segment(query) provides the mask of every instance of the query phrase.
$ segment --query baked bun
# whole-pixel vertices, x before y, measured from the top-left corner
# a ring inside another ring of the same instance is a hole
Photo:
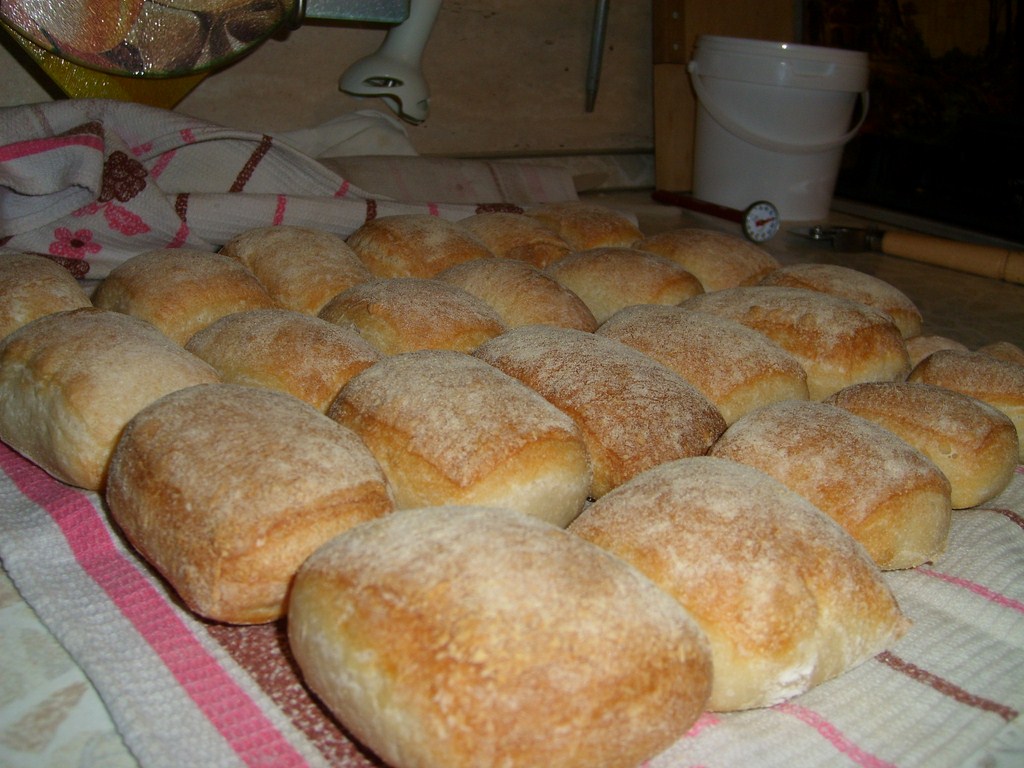
[[[341,391],[327,414],[359,435],[379,461],[390,482],[399,508],[456,504],[483,505],[513,509],[563,527],[582,510],[592,481],[589,455],[579,430],[572,419],[515,379],[466,354],[451,351],[429,350],[387,357],[352,379]]]
[[[903,380],[910,369],[907,351],[901,334],[891,319],[880,311],[844,298],[802,288],[759,286],[727,289],[697,296],[684,302],[683,308],[708,312],[732,319],[764,334],[792,354],[805,368],[810,399],[821,400],[846,386],[864,381]]]
[[[304,565],[295,579],[288,620],[289,646],[308,685],[356,738],[393,768],[472,768],[498,765],[508,768],[634,768],[679,740],[705,708],[712,672],[706,639],[680,605],[628,564],[581,539],[542,521],[507,511],[476,508],[428,508],[395,514],[352,529],[320,549]]]
[[[940,350],[927,357],[913,369],[907,380],[930,384],[963,393],[989,404],[1008,416],[1017,430],[1020,446],[1019,458],[1024,463],[1024,440],[1019,439],[1024,433],[1024,366],[1020,365],[979,352],[948,350]]]
[[[105,482],[110,456],[126,423],[147,404],[176,389],[220,380],[214,368],[170,341],[149,323],[127,315],[91,308],[85,308],[46,315],[26,324],[0,342],[0,439],[62,482],[92,490],[100,490]]]
[[[134,546],[166,579],[191,610],[213,620],[246,624],[272,621],[284,615],[290,583],[301,563],[321,544],[350,527],[392,511],[393,505],[383,474],[374,459],[355,435],[292,396],[259,388],[227,384],[189,387],[157,400],[130,420],[112,458],[106,497],[112,516]]]
[[[769,286],[786,286],[810,289],[845,298],[876,308],[892,318],[905,339],[920,335],[922,328],[922,314],[914,303],[901,291],[884,280],[857,270],[840,265],[808,263],[781,267],[762,278],[759,284]]]
[[[571,250],[580,251],[603,247],[631,247],[644,236],[635,223],[623,213],[601,205],[577,201],[547,203],[527,210],[524,214],[536,219],[554,232],[569,245]]]
[[[368,342],[384,354],[394,354],[425,349],[444,349],[468,351],[505,330],[505,325],[495,310],[474,295],[452,284],[435,279],[413,278],[390,278],[361,283],[338,295],[323,308],[318,317],[330,322],[354,326]]]
[[[1019,447],[1017,434],[1013,424],[1006,415],[981,401],[955,391],[917,382],[876,382],[853,385],[829,397],[829,402],[885,427],[916,448],[936,464],[950,482],[952,508],[959,509],[976,506],[996,496],[1009,484],[1018,462]]]
[[[598,327],[594,315],[579,296],[536,267],[524,261],[504,258],[490,258],[477,260],[457,265],[437,275],[437,279],[455,285],[476,296],[494,309],[508,328],[534,324],[545,324],[593,332]]]
[[[342,387],[353,376],[378,360],[382,355],[353,329],[295,311],[280,309],[264,309],[237,313],[222,318],[193,336],[186,345],[186,349],[212,365],[226,382],[262,387],[288,393],[324,412]]]
[[[375,276],[384,278],[403,277],[429,278],[456,264],[476,259],[494,257],[493,253],[469,230],[451,221],[427,214],[400,214],[372,219],[361,226],[347,238],[347,243]]]
[[[704,291],[697,278],[681,267],[665,259],[636,249],[612,247],[604,247],[577,252],[548,266],[544,272],[580,297],[592,312],[598,323],[602,323],[621,308],[637,304],[677,304]]]
[[[751,467],[714,457],[698,457],[666,463],[639,475],[589,506],[568,530],[631,563],[684,606],[709,637],[713,657],[714,681],[708,709],[722,711],[772,706],[839,675],[891,646],[909,626],[880,572],[863,548],[827,515],[771,477]]]
[[[890,570],[914,567],[934,558],[944,552],[951,518],[950,483],[929,459],[889,430],[834,405],[812,401],[789,401],[770,405],[745,415],[728,429],[711,449],[711,455],[744,463],[766,472],[831,516],[859,542],[882,569]]]
[[[1020,365],[1024,365],[1024,350],[1011,342],[1003,341],[997,341],[985,345],[978,348],[977,351],[1006,361]]]
[[[234,237],[220,249],[220,253],[236,259],[254,274],[270,295],[285,308],[315,316],[331,298],[358,283],[368,281],[372,276],[366,266],[340,236],[324,231],[295,226],[279,225],[248,230]]]
[[[727,424],[731,424],[746,412],[770,403],[788,399],[808,399],[807,377],[803,367],[794,357],[763,334],[727,318],[675,306],[635,305],[621,310],[600,326],[597,333],[635,348],[674,371],[690,383],[716,406]]]
[[[15,252],[0,252],[0,340],[26,323],[48,314],[92,306],[90,299],[70,272],[52,260],[40,255]]]
[[[544,326],[529,326],[511,330],[482,345],[474,355],[526,384],[568,415],[580,426],[593,463],[594,479],[590,497],[597,498],[642,471],[668,460],[704,454],[725,428],[725,421],[715,407],[682,377],[637,350],[612,339],[580,331]]]
[[[129,314],[149,322],[178,344],[184,346],[190,337],[219,318],[229,314],[252,309],[279,307],[253,275],[236,260],[220,254],[181,248],[149,251],[132,257],[112,269],[93,294],[93,304],[100,308]]]
[[[706,293],[745,285],[752,285],[780,266],[776,258],[764,250],[740,237],[712,230],[697,228],[682,228],[652,235],[641,240],[635,247],[658,255],[677,263],[698,278]]]
[[[968,347],[962,343],[950,338],[938,335],[923,335],[910,338],[905,341],[912,368],[932,353],[941,349],[953,349],[963,351],[969,351]]]
[[[570,254],[571,248],[563,239],[537,218],[518,213],[492,211],[480,213],[461,219],[457,223],[479,238],[496,256],[524,261],[541,269]]]

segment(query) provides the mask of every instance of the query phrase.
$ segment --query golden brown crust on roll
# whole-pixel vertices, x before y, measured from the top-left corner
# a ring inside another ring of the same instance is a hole
[[[1000,359],[1020,365],[1024,365],[1024,350],[1011,342],[1003,341],[997,341],[985,345],[978,348],[977,351]]]
[[[951,518],[950,485],[939,469],[925,456],[885,428],[831,404],[811,401],[789,401],[770,405],[750,413],[732,425],[711,449],[711,455],[744,463],[766,472],[831,516],[863,545],[879,567],[888,570],[914,567],[935,558],[944,551]]]
[[[757,286],[727,289],[697,296],[682,303],[683,308],[714,313],[737,321],[766,335],[799,360],[807,373],[810,399],[821,400],[846,386],[863,381],[903,380],[909,371],[909,361],[903,337],[890,318],[879,311],[844,298],[802,288]]]
[[[390,278],[359,284],[333,298],[318,315],[328,322],[353,325],[368,342],[386,355],[426,349],[447,349],[467,352],[505,330],[505,325],[495,310],[474,295],[454,285],[435,279],[411,278]]]
[[[89,297],[69,271],[48,258],[39,255],[15,252],[0,252],[0,340],[23,325],[39,317],[57,312],[92,306]]]
[[[252,273],[234,259],[219,254],[187,249],[167,249],[146,252],[128,259],[114,268],[97,288],[93,296],[93,303],[98,307],[135,316],[149,322],[182,347],[192,335],[225,315],[246,310],[280,306],[269,295]]]
[[[400,513],[350,530],[320,550],[303,566],[296,579],[288,621],[290,646],[307,683],[356,737],[394,768],[471,768],[487,765],[509,768],[633,768],[677,742],[701,713],[710,687],[711,671],[706,640],[680,605],[627,564],[576,536],[528,517],[490,508],[433,508]]]
[[[587,448],[575,423],[534,391],[476,358],[459,352],[431,350],[388,357],[349,381],[329,410],[329,416],[355,431],[378,459],[390,481],[399,508],[453,504],[477,504],[513,509],[564,526],[582,510],[593,478]]]
[[[960,342],[953,339],[937,335],[923,335],[910,338],[905,341],[912,368],[932,353],[941,349],[954,349],[968,352],[968,347]]]
[[[145,405],[179,388],[218,381],[216,370],[169,340],[149,323],[127,315],[91,308],[49,314],[21,327],[0,343],[0,439],[63,482],[96,491],[103,487],[111,454],[126,423]]]
[[[318,546],[351,527],[390,512],[394,507],[380,467],[355,435],[306,404],[286,394],[253,387],[217,383],[187,388],[160,399],[133,417],[114,453],[106,496],[113,517],[135,547],[167,580],[192,611],[214,620],[243,624],[271,621],[284,614],[292,578],[301,564]]]
[[[382,355],[353,329],[291,310],[266,309],[237,313],[222,318],[193,336],[186,345],[186,349],[212,365],[226,382],[264,387],[288,393],[324,412],[344,384],[356,374],[376,362]]]
[[[913,369],[907,379],[950,389],[974,397],[996,408],[1008,416],[1017,430],[1020,447],[1019,458],[1024,463],[1024,440],[1020,439],[1024,431],[1024,366],[993,357],[985,353],[953,350],[940,350],[927,357]]]
[[[597,334],[617,340],[637,349],[679,374],[712,402],[729,425],[745,413],[763,405],[787,399],[808,399],[807,377],[803,367],[795,358],[763,334],[727,318],[674,306],[638,305],[622,309],[599,327]]]
[[[716,231],[698,228],[684,228],[648,236],[638,243],[635,247],[661,256],[675,262],[695,275],[700,281],[705,292],[709,292],[746,285],[752,285],[780,266],[775,257],[759,247],[739,237]]]
[[[401,214],[373,219],[367,222],[349,236],[346,241],[373,275],[381,278],[408,277],[428,278],[456,264],[476,259],[494,257],[493,253],[470,231],[454,222],[426,214]]]
[[[574,252],[603,247],[631,247],[643,237],[642,231],[624,214],[599,204],[574,201],[547,203],[525,211],[525,215],[535,218],[553,231],[567,243]]]
[[[545,273],[579,296],[590,309],[599,324],[624,307],[639,304],[658,304],[675,305],[704,291],[698,279],[681,267],[663,258],[636,249],[605,247],[577,252],[548,266]]]
[[[889,429],[931,459],[950,482],[952,508],[959,509],[976,506],[998,495],[1009,483],[1018,462],[1019,445],[1015,427],[1006,415],[981,401],[955,391],[917,382],[875,382],[851,386],[836,393],[827,401]]]
[[[594,467],[594,483],[590,494],[595,499],[644,470],[668,460],[704,454],[725,428],[725,420],[711,403],[679,375],[635,349],[609,338],[579,331],[541,326],[531,326],[511,330],[483,345],[473,354],[529,386],[574,419],[583,433]]]
[[[251,271],[271,296],[285,308],[315,316],[329,300],[353,285],[371,279],[372,275],[355,253],[341,237],[329,232],[294,226],[273,226],[248,230],[236,236],[221,248],[220,253],[236,259]]]
[[[597,328],[597,322],[587,305],[573,292],[533,265],[514,259],[492,258],[472,261],[457,265],[437,275],[437,279],[457,286],[476,296],[494,309],[508,328],[534,324],[551,325],[593,332]]]
[[[766,474],[737,462],[707,456],[666,463],[638,476],[588,507],[568,529],[631,563],[682,604],[708,635],[713,653],[714,681],[708,709],[718,711],[770,706],[797,695],[822,682],[835,677],[885,649],[903,634],[908,624],[877,567],[859,544],[820,510]]]
[[[479,238],[496,256],[520,260],[542,269],[551,263],[567,256],[571,251],[569,244],[538,219],[521,213],[499,212],[484,212],[458,220],[458,224],[466,228]]]
[[[860,271],[839,265],[811,263],[785,266],[766,275],[758,284],[768,286],[786,286],[811,289],[846,298],[876,308],[891,317],[905,339],[920,335],[922,327],[922,316],[920,311],[906,295],[894,286],[878,278]]]

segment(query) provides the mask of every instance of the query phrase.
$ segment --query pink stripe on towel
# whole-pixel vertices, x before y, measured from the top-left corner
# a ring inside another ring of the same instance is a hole
[[[815,711],[790,702],[785,702],[773,707],[774,710],[788,714],[798,719],[813,728],[829,742],[835,749],[848,757],[863,768],[894,768],[893,764],[884,761],[860,748],[841,732],[837,727]]]
[[[111,534],[89,500],[78,491],[60,483],[4,446],[0,445],[0,466],[24,495],[48,513],[61,530],[81,568],[106,593],[158,656],[201,711],[247,765],[301,766],[307,763],[212,655],[199,642],[161,593],[142,574],[136,564],[116,547]]]
[[[956,577],[923,567],[918,567],[916,571],[942,581],[961,587],[994,603],[1013,610],[1024,615],[1024,603],[1018,601],[994,591],[984,586],[962,578]]]
[[[5,146],[0,146],[0,162],[7,162],[13,160],[25,158],[70,146],[82,146],[96,150],[103,150],[103,138],[93,134],[82,133],[43,139],[36,139],[13,143]]]

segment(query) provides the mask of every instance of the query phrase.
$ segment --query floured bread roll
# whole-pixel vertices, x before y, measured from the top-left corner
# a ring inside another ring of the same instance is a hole
[[[1019,458],[1024,463],[1024,440],[1020,439],[1024,432],[1024,366],[1020,365],[979,352],[948,350],[940,350],[927,357],[913,369],[907,379],[957,391],[985,402],[1007,415],[1014,424],[1021,444]]]
[[[382,355],[353,329],[291,310],[264,309],[237,313],[222,318],[193,336],[186,345],[186,349],[212,365],[226,382],[264,387],[293,395],[324,412],[344,384],[355,375],[378,360]]]
[[[644,236],[635,223],[623,213],[601,205],[576,201],[546,203],[527,210],[524,214],[536,219],[553,231],[567,243],[574,252],[603,247],[631,247]]]
[[[92,306],[90,299],[77,281],[68,270],[44,256],[25,253],[0,251],[0,340],[26,323],[48,314]]]
[[[153,324],[169,338],[183,346],[193,334],[225,315],[250,309],[279,307],[253,275],[236,260],[220,254],[182,248],[149,251],[132,257],[113,268],[97,288],[93,296],[94,306],[135,316]]]
[[[846,386],[864,381],[903,380],[911,368],[902,334],[889,317],[877,310],[844,298],[802,288],[759,286],[727,289],[697,296],[684,302],[683,308],[713,313],[735,320],[766,335],[793,355],[805,368],[810,399],[821,400]]]
[[[315,316],[331,298],[358,283],[373,277],[366,266],[342,238],[332,233],[302,227],[281,225],[248,230],[234,237],[220,249],[220,253],[236,259],[251,271],[272,297],[286,308]]]
[[[46,315],[26,324],[0,342],[0,439],[64,483],[96,491],[104,487],[110,456],[126,423],[144,406],[176,389],[220,380],[214,368],[172,342],[151,325],[128,315],[91,308],[85,308]]]
[[[436,279],[412,278],[390,278],[361,283],[338,295],[323,308],[318,317],[330,322],[354,326],[369,343],[386,355],[426,349],[447,349],[467,352],[506,329],[497,312],[483,301],[462,288]]]
[[[661,257],[636,249],[607,247],[580,251],[548,266],[545,272],[580,297],[592,312],[599,324],[624,307],[639,304],[657,304],[674,305],[702,293],[703,289],[698,279],[681,267]]]
[[[496,256],[524,261],[541,269],[570,254],[571,248],[563,239],[538,219],[524,214],[494,211],[477,214],[458,220],[458,224],[466,228],[480,239]]]
[[[580,331],[542,326],[531,326],[510,330],[481,346],[474,355],[523,382],[574,419],[582,431],[595,470],[591,496],[596,499],[642,471],[669,460],[704,454],[725,429],[725,421],[715,407],[682,377],[636,349],[609,338]]]
[[[780,266],[776,258],[764,250],[740,237],[712,230],[697,228],[683,228],[648,236],[638,243],[635,247],[661,256],[677,263],[697,277],[706,293],[746,285],[753,285],[766,275]]]
[[[905,339],[920,335],[922,328],[922,316],[920,310],[902,291],[885,281],[861,271],[838,265],[809,263],[785,266],[766,275],[758,284],[769,286],[786,286],[811,289],[846,298],[878,309],[893,319]]]
[[[578,537],[533,518],[500,510],[462,507],[412,510],[358,526],[321,548],[304,565],[295,579],[288,619],[288,642],[305,680],[348,730],[392,768],[472,768],[501,765],[505,768],[634,768],[680,739],[705,708],[712,675],[707,640],[681,606],[628,564]]]
[[[859,542],[882,569],[890,570],[914,567],[934,558],[944,552],[951,518],[950,484],[940,470],[925,456],[889,430],[832,404],[810,401],[789,401],[773,404],[745,415],[728,429],[711,449],[711,455],[744,463],[766,472],[831,516]]]
[[[826,401],[887,428],[913,446],[934,462],[950,482],[952,508],[957,509],[973,507],[995,497],[1009,484],[1018,462],[1019,444],[1015,427],[1006,415],[981,401],[952,390],[915,382],[874,382],[855,385],[839,391]]]
[[[771,477],[751,467],[721,458],[697,457],[667,463],[639,475],[588,507],[568,529],[632,564],[681,603],[707,634],[712,648],[714,679],[708,709],[722,711],[772,706],[839,675],[891,646],[909,626],[880,572],[863,548],[827,515]]]
[[[437,274],[437,279],[455,285],[476,296],[494,309],[508,328],[534,324],[545,324],[593,332],[597,328],[597,322],[593,314],[579,296],[533,265],[519,260],[503,258],[493,258],[466,262]]]
[[[112,516],[134,546],[166,579],[191,610],[213,620],[246,624],[273,621],[284,614],[292,578],[301,564],[318,546],[351,527],[390,512],[394,505],[380,467],[354,434],[292,396],[264,389],[230,384],[194,386],[165,396],[138,413],[127,426],[112,459],[106,497]]]
[[[978,348],[977,351],[1000,359],[1020,365],[1024,365],[1024,350],[1011,342],[1003,341],[998,341],[990,343]]]
[[[347,238],[347,243],[374,275],[382,278],[405,277],[429,278],[456,264],[476,259],[494,257],[493,253],[469,230],[451,221],[426,214],[400,214],[372,219],[361,226]]]
[[[763,334],[727,318],[674,306],[636,305],[621,310],[600,326],[597,333],[634,347],[677,373],[690,383],[716,406],[728,425],[747,412],[766,404],[788,399],[808,399],[807,377],[803,367],[794,357]]]
[[[927,356],[940,349],[954,349],[964,351],[970,351],[967,346],[956,340],[938,335],[924,335],[910,338],[905,341],[912,369]]]
[[[589,456],[583,438],[572,419],[515,379],[464,353],[439,350],[429,350],[388,357],[352,379],[341,391],[327,414],[359,435],[379,461],[390,482],[399,508],[455,504],[479,504],[517,510],[563,527],[581,511],[593,480]]]

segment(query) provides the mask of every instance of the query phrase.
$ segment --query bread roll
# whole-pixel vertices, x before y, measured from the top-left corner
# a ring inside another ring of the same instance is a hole
[[[789,401],[770,405],[745,415],[728,429],[711,449],[711,455],[744,463],[766,472],[831,516],[859,542],[882,569],[890,570],[914,567],[935,558],[944,551],[951,519],[950,482],[927,457],[885,428],[831,404],[811,401]]]
[[[23,326],[0,342],[0,439],[62,482],[97,491],[104,486],[110,456],[125,424],[145,405],[176,389],[219,380],[215,369],[175,344],[148,323],[130,316],[89,307],[46,315]]]
[[[880,572],[862,547],[823,512],[766,474],[737,462],[707,456],[665,463],[632,479],[588,507],[568,529],[632,564],[682,604],[707,634],[712,648],[714,681],[708,709],[719,711],[772,706],[839,675],[891,646],[909,626]]]
[[[406,277],[428,278],[456,264],[476,259],[494,257],[493,253],[469,230],[451,221],[426,214],[402,214],[371,219],[349,236],[346,242],[356,253],[373,275],[383,278]]]
[[[505,326],[497,312],[477,297],[454,285],[439,280],[418,278],[393,278],[375,280],[357,285],[333,298],[320,312],[319,317],[329,322],[354,326],[367,341],[381,352],[388,355],[427,349],[446,349],[467,352],[504,331]]]
[[[1018,462],[1018,436],[1012,422],[1005,414],[975,398],[951,390],[916,382],[877,382],[854,385],[840,391],[829,398],[829,402],[885,427],[916,448],[936,464],[950,482],[952,508],[957,509],[973,507],[995,497],[1009,484]]]
[[[429,350],[388,357],[355,377],[343,388],[328,414],[358,434],[380,462],[394,490],[397,506],[403,508],[452,504],[475,504],[514,509],[563,527],[582,510],[592,481],[590,459],[582,435],[572,420],[523,384],[469,355],[453,351]]]
[[[1008,416],[1016,428],[1020,444],[1019,459],[1024,464],[1024,440],[1020,439],[1024,432],[1024,366],[980,352],[949,350],[940,350],[927,357],[913,369],[907,379],[950,389],[968,395],[989,404]]]
[[[682,228],[652,235],[643,239],[635,247],[658,255],[677,263],[698,278],[705,292],[709,292],[746,285],[753,285],[766,275],[780,266],[776,258],[764,250],[740,237],[712,230],[697,228]]]
[[[923,335],[910,338],[905,341],[912,369],[927,356],[940,349],[955,349],[968,352],[968,347],[960,342],[940,335]]]
[[[292,310],[263,309],[237,313],[222,318],[193,336],[185,348],[212,365],[226,382],[264,387],[290,394],[324,412],[347,381],[379,359],[382,355],[354,330]]]
[[[1007,341],[996,341],[979,347],[977,351],[1000,359],[1020,365],[1024,365],[1024,350],[1012,343]]]
[[[545,272],[580,297],[592,312],[599,324],[624,307],[639,304],[660,304],[673,305],[704,292],[698,279],[681,267],[658,256],[634,249],[606,247],[577,252],[547,267]]]
[[[355,435],[292,396],[264,389],[230,384],[213,384],[187,388],[163,397],[138,413],[128,424],[112,459],[106,497],[112,516],[139,552],[161,573],[191,610],[212,620],[245,624],[272,621],[285,614],[289,588],[297,568],[318,546],[352,526],[391,512],[393,503],[381,469]]]
[[[786,286],[811,289],[846,298],[876,308],[892,318],[905,339],[920,335],[922,328],[922,314],[914,303],[901,291],[891,284],[872,275],[840,265],[807,263],[785,266],[771,272],[760,280],[760,285],[775,286]]]
[[[801,364],[791,355],[764,335],[735,321],[704,312],[686,310],[677,306],[637,305],[620,310],[599,327],[597,333],[634,347],[674,371],[691,384],[715,405],[727,423],[731,424],[746,412],[770,403],[788,399],[808,399],[807,376]]]
[[[91,306],[91,301],[83,289],[69,271],[50,259],[39,255],[15,252],[0,252],[0,340],[27,323],[48,314]]]
[[[348,244],[339,236],[329,232],[294,226],[281,225],[251,229],[234,237],[220,249],[222,254],[236,259],[254,274],[270,295],[285,308],[315,316],[331,298],[358,283],[371,279],[372,275]]]
[[[571,250],[580,251],[603,247],[631,247],[644,236],[635,223],[623,213],[598,204],[576,201],[546,203],[527,210],[525,214],[534,218],[549,228],[568,244]]]
[[[551,325],[593,332],[598,327],[594,315],[579,296],[529,263],[513,259],[492,258],[466,262],[439,273],[438,279],[456,286],[476,296],[495,310],[507,328],[533,324]]]
[[[494,211],[480,213],[461,219],[457,222],[479,238],[496,256],[524,261],[541,269],[570,254],[571,248],[563,239],[538,219],[521,213],[501,212]]]
[[[637,350],[612,339],[580,331],[542,326],[528,326],[508,331],[478,348],[474,355],[526,384],[570,416],[580,426],[593,463],[595,477],[590,495],[595,499],[642,471],[668,460],[704,454],[725,428],[725,421],[714,406],[677,374]]]
[[[792,354],[805,368],[810,399],[821,400],[846,386],[864,381],[903,380],[909,371],[909,359],[902,336],[890,318],[877,310],[841,297],[801,288],[761,286],[726,289],[694,297],[681,304],[684,308],[708,312],[732,319],[764,334]]]
[[[289,645],[308,685],[358,740],[394,768],[541,768],[634,768],[680,739],[704,709],[712,674],[706,639],[680,605],[625,562],[556,527],[509,511],[475,508],[429,508],[389,516],[348,531],[315,553],[296,576],[288,619]]]
[[[253,274],[234,259],[218,254],[188,249],[166,249],[146,252],[130,258],[112,269],[93,294],[93,303],[98,307],[131,315],[149,322],[182,347],[192,335],[225,315],[246,310],[279,306],[260,284]]]

